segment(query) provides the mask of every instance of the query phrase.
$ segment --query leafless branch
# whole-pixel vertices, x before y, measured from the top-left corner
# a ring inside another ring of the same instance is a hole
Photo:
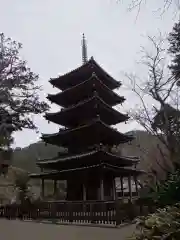
[[[161,12],[160,13],[160,15],[162,15],[167,11],[168,11],[171,6],[174,5],[176,9],[180,10],[179,9],[180,5],[180,1],[178,0],[162,0],[161,7],[155,11]],[[128,10],[130,11],[137,10],[138,13],[136,14],[138,15],[140,11],[143,4],[145,5],[145,4],[150,2],[151,1],[143,0],[131,0],[129,1],[128,2]],[[154,11],[154,9],[151,10]]]
[[[150,126],[152,123],[152,121],[149,115],[148,108],[145,103],[143,96],[144,93],[142,88],[138,85],[136,79],[137,81],[136,76],[132,75],[132,74],[130,75],[126,74],[125,76],[130,80],[130,84],[132,87],[131,89],[139,98],[143,107],[143,109],[145,113],[145,117],[147,120]],[[140,118],[138,119],[136,114],[136,119],[137,121],[141,121],[142,118]],[[144,125],[145,129],[146,128],[149,127]],[[143,123],[144,122],[140,123],[143,124]],[[135,113],[134,116],[135,118]],[[139,90],[141,91],[138,91]]]
[[[156,148],[159,150],[160,156],[163,161],[162,165],[157,158],[155,159],[157,164],[160,166],[163,171],[168,171],[167,160],[171,157],[173,162],[174,156],[179,145],[178,144],[179,139],[176,139],[176,134],[177,136],[179,132],[180,113],[178,114],[177,119],[173,118],[174,123],[168,115],[171,107],[169,109],[169,101],[174,95],[174,90],[176,86],[176,80],[172,76],[168,69],[168,65],[166,62],[166,50],[164,47],[164,43],[165,39],[160,34],[159,38],[152,37],[148,37],[152,47],[152,51],[147,51],[146,48],[142,48],[143,57],[141,63],[146,67],[147,71],[147,75],[143,80],[135,75],[130,74],[126,74],[126,78],[130,81],[130,88],[134,94],[135,93],[138,98],[140,103],[137,108],[130,111],[131,117],[141,125],[145,129],[150,133],[156,136],[161,143],[171,154],[166,157],[164,153],[161,148]],[[157,121],[162,121],[156,117],[159,112],[161,112],[161,118],[163,118],[163,122],[159,122],[158,124],[163,124],[163,126],[157,125]],[[150,101],[156,104],[153,106],[149,106],[146,100],[147,95],[151,99]],[[177,102],[179,97],[176,97]]]

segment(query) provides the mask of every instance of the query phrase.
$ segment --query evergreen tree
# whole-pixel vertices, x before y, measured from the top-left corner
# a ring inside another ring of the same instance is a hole
[[[38,75],[32,72],[30,68],[27,67],[27,62],[21,59],[19,54],[22,47],[22,44],[5,37],[4,34],[0,34],[0,150],[6,149],[6,150],[10,148],[12,141],[13,143],[12,133],[19,130],[28,129],[37,129],[32,119],[32,114],[38,114],[42,113],[48,109],[48,105],[44,102],[40,100],[39,95],[39,91],[42,89],[37,84],[38,79]]]
[[[180,83],[179,81],[180,77],[180,20],[177,24],[176,22],[175,24],[172,31],[169,35],[169,42],[170,46],[169,48],[169,52],[172,56],[172,62],[170,66],[169,67],[171,70],[173,75],[178,82],[179,85]]]

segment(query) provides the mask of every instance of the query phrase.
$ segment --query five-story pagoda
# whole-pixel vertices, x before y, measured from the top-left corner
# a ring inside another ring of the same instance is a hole
[[[82,48],[83,58],[83,64],[78,68],[60,77],[50,80],[51,84],[62,91],[54,95],[48,95],[48,100],[61,106],[61,111],[54,113],[48,113],[44,116],[47,120],[62,126],[57,133],[51,134],[42,134],[42,140],[49,144],[53,144],[66,148],[67,152],[63,154],[59,154],[56,158],[38,161],[39,166],[44,172],[38,175],[31,175],[31,177],[42,179],[42,196],[44,193],[44,179],[50,179],[54,180],[54,190],[56,194],[58,180],[67,180],[67,191],[66,200],[70,201],[89,200],[116,200],[116,195],[115,178],[120,178],[122,194],[123,196],[123,177],[128,178],[130,198],[132,197],[131,184],[132,175],[136,182],[137,177],[141,172],[136,170],[135,166],[138,162],[138,158],[126,157],[117,155],[112,151],[113,147],[132,140],[132,137],[119,132],[111,126],[128,120],[128,116],[121,113],[114,109],[113,106],[123,103],[125,99],[112,91],[121,86],[121,83],[112,78],[108,73],[103,70],[93,58],[87,61],[87,52],[85,39],[83,34]]]

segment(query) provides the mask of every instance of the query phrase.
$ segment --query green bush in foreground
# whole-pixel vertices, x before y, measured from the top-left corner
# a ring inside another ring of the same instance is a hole
[[[159,205],[163,207],[163,206],[172,205],[178,202],[180,202],[180,170],[178,170],[173,173],[169,173],[168,178],[164,181],[159,184],[155,193],[154,191],[154,199]]]
[[[154,185],[150,185],[147,187],[149,187],[148,191],[145,196],[141,195],[139,201],[152,203],[162,208],[168,205],[173,205],[180,201],[180,171],[179,169],[174,172],[170,173],[169,173],[166,179],[159,182]]]
[[[173,206],[169,206],[165,208],[157,210],[157,212],[146,217],[141,217],[137,219],[137,229],[133,236],[128,239],[135,240],[165,240],[173,240],[180,239],[180,204],[176,204]]]

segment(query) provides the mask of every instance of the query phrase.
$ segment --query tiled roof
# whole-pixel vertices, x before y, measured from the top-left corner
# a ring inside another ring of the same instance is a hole
[[[85,67],[90,67],[95,66],[101,70],[107,77],[111,78],[114,82],[115,84],[116,82],[118,88],[121,84],[121,82],[119,82],[116,80],[111,76],[96,62],[92,56],[87,62],[87,63],[84,64],[77,68],[72,70],[73,71],[67,72],[67,73],[60,76],[59,77],[50,79],[50,83],[55,86],[59,85],[57,83],[57,81],[61,81],[61,77],[62,78],[75,73],[82,70],[83,69],[87,68]]]
[[[108,152],[104,150],[94,150],[87,152],[74,155],[70,155],[65,157],[59,157],[55,159],[45,159],[38,162],[39,165],[44,164],[54,163],[70,160],[82,158],[94,155],[98,153],[103,153],[107,155],[108,156],[113,157],[119,159],[130,161],[131,161],[135,163],[139,161],[139,159],[134,157],[121,156]]]
[[[106,90],[112,93],[112,94],[117,96],[118,98],[122,98],[122,100],[126,100],[125,99],[124,97],[120,97],[118,94],[113,91],[100,80],[96,74],[93,74],[90,78],[78,84],[63,91],[59,93],[55,94],[48,94],[47,98],[49,99],[60,95],[63,94],[70,92],[71,92],[75,89],[81,86],[82,86],[91,80],[91,79],[96,78]]]
[[[124,120],[128,120],[129,118],[127,114],[123,114],[119,112],[110,106],[106,103],[97,95],[98,96],[94,96],[90,98],[80,102],[77,104],[67,108],[61,110],[61,111],[53,113],[46,113],[45,117],[57,116],[59,114],[61,114],[61,112],[67,112],[73,109],[75,109],[86,104],[87,103],[89,103],[93,101],[93,100],[97,100],[98,102],[99,103],[103,105],[108,109],[115,112],[120,116],[120,115],[126,119]]]
[[[120,134],[125,137],[129,138],[129,140],[133,140],[134,139],[133,136],[122,134],[124,133],[121,133],[115,129],[116,128],[111,127],[100,120],[98,116],[97,118],[92,120],[88,123],[85,125],[80,126],[74,129],[60,129],[60,131],[56,133],[52,134],[43,134],[42,137],[43,139],[46,138],[58,136],[64,134],[75,131],[79,130],[83,130],[81,129],[86,128],[98,123],[103,124],[101,125],[109,129],[113,132]]]
[[[32,178],[36,178],[47,177],[57,176],[64,173],[70,173],[79,171],[83,171],[87,169],[100,168],[108,169],[114,171],[122,172],[131,174],[142,174],[146,172],[139,170],[138,170],[134,168],[129,168],[119,167],[104,163],[102,163],[98,164],[84,167],[70,169],[59,171],[53,171],[49,173],[32,174],[28,175]]]

